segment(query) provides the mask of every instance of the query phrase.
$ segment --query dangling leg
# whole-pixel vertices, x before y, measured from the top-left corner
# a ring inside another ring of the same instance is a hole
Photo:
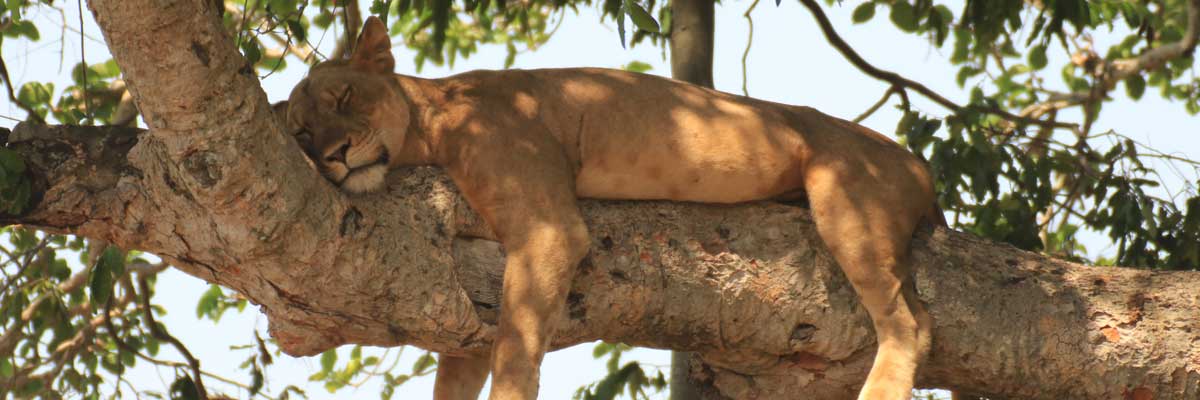
[[[568,291],[578,264],[589,249],[590,240],[576,201],[572,168],[552,136],[530,135],[521,147],[506,143],[495,144],[507,150],[480,152],[472,162],[447,168],[470,204],[492,228],[504,247],[506,255],[499,324],[492,350],[490,368],[492,376],[490,400],[535,400],[538,392],[539,367],[555,330],[554,323],[562,316]],[[537,154],[523,154],[530,150]]]
[[[554,321],[564,309],[568,290],[577,265],[588,249],[587,231],[580,217],[575,223],[535,224],[526,241],[514,240],[512,245],[506,240],[505,244],[507,251],[499,329],[493,346],[492,359],[493,384],[489,400],[532,400],[537,398],[540,365],[555,330]]]
[[[904,206],[905,200],[888,198],[885,185],[839,178],[836,173],[824,174],[816,173],[807,178],[811,207],[819,234],[846,275],[872,319],[878,342],[878,350],[871,370],[858,398],[862,400],[910,400],[917,368],[928,352],[932,321],[917,297],[913,284],[909,265],[908,248],[912,233],[920,217],[919,212]]]
[[[485,357],[463,357],[440,354],[439,356],[434,389],[434,400],[477,400],[489,373],[489,359]]]

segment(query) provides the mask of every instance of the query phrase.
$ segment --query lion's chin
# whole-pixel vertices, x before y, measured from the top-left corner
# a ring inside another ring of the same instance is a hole
[[[385,186],[385,178],[388,170],[385,164],[380,163],[371,166],[358,168],[350,172],[341,183],[340,186],[343,190],[353,193],[362,193],[371,192],[379,190]]]

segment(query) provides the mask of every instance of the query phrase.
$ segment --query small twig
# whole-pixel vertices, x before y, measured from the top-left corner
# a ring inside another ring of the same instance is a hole
[[[155,319],[149,302],[150,292],[149,285],[145,276],[138,276],[138,282],[140,294],[139,304],[143,311],[147,328],[156,339],[166,341],[172,344],[180,354],[184,356],[192,370],[195,385],[199,399],[207,399],[207,393],[202,381],[202,372],[199,362],[183,344],[178,339],[161,329]]]
[[[18,257],[23,257],[25,260],[20,264],[21,266],[17,274],[12,276],[12,279],[5,283],[3,290],[0,290],[0,294],[6,293],[10,288],[13,283],[17,280],[32,263],[32,258],[36,253],[40,251],[50,243],[48,237],[33,247],[19,255],[9,260],[14,260]]]
[[[345,58],[352,53],[358,33],[359,26],[363,24],[357,1],[352,1],[347,3],[343,7],[344,36],[337,42],[333,51],[328,59],[336,60]]]
[[[25,262],[27,263],[22,263],[17,271],[14,275],[10,276],[2,289],[0,289],[0,294],[6,294],[10,288],[25,272],[32,264],[31,262]]]
[[[900,97],[901,101],[901,107],[907,112],[911,111],[911,104],[907,92],[907,90],[903,88],[899,88],[897,91]]]
[[[894,86],[893,86],[888,88],[888,89],[880,99],[861,114],[852,120],[852,122],[859,123],[866,119],[880,108],[898,89]]]
[[[742,90],[744,95],[749,96],[747,85],[748,80],[747,73],[747,60],[753,41],[754,28],[751,13],[759,3],[759,0],[754,0],[752,4],[747,8],[743,15],[748,22],[748,36],[746,46],[742,55],[741,61],[742,69]]]
[[[243,5],[242,16],[241,21],[239,25],[237,33],[236,43],[239,47],[242,43],[242,39],[243,33],[246,30],[249,16],[255,11],[249,8],[249,0],[244,0]],[[255,2],[255,7],[256,9],[259,2]],[[227,6],[227,11],[229,11],[228,8],[232,8],[234,6]]]
[[[89,98],[88,89],[88,71],[89,67],[86,61],[84,34],[84,24],[82,4],[82,0],[77,0],[78,21],[80,25],[80,47],[82,70],[82,80],[84,107],[87,112],[87,118],[89,125],[94,123],[94,111]]]

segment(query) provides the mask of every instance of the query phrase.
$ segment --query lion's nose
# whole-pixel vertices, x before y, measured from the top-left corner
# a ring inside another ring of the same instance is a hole
[[[346,161],[347,153],[349,148],[349,144],[343,144],[330,153],[326,157],[326,162],[332,162],[336,161],[338,162],[345,163]]]

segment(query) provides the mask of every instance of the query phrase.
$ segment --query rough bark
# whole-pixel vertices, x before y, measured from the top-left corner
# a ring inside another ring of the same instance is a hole
[[[218,26],[207,1],[95,0],[90,3],[152,131],[110,131],[21,125],[7,144],[27,158],[39,198],[24,216],[0,216],[0,221],[101,239],[158,254],[190,274],[234,289],[261,306],[282,349],[296,355],[315,354],[339,344],[414,345],[451,354],[483,353],[492,336],[503,256],[496,242],[467,236],[488,235],[445,177],[435,167],[395,171],[387,193],[346,198],[310,169],[298,148],[275,128],[265,97]],[[869,367],[875,345],[870,325],[853,292],[815,234],[808,213],[800,207],[770,203],[724,206],[654,202],[582,202],[594,244],[576,279],[555,347],[599,339],[696,352],[702,360],[704,381],[725,398],[846,398],[852,396]],[[1116,398],[1195,399],[1200,392],[1200,273],[1089,267],[1050,259],[948,230],[921,230],[913,246],[918,288],[936,320],[933,355],[920,373],[918,384],[1010,398]]]
[[[243,229],[215,216],[189,212],[191,200],[168,189],[160,174],[144,173],[160,161],[133,157],[154,142],[154,133],[21,126],[10,139],[37,173],[42,199],[32,212],[6,221],[100,238],[165,256],[187,272],[239,291],[263,307],[282,349],[294,355],[314,354],[340,344],[413,345],[447,353],[483,352],[492,332],[504,257],[495,241],[463,237],[480,231],[479,221],[436,167],[398,171],[387,193],[308,204],[289,217],[299,221],[265,239],[245,238],[250,244],[219,241]],[[850,397],[869,366],[874,347],[870,324],[853,293],[815,233],[805,208],[771,203],[724,206],[654,202],[584,201],[583,207],[596,243],[574,284],[557,347],[598,339],[698,352],[707,382],[726,398],[791,398],[800,391],[818,398]],[[937,321],[933,355],[919,376],[920,385],[1015,398],[1106,398],[1150,394],[1155,398],[1191,399],[1200,393],[1200,273],[1089,267],[1051,259],[945,229],[921,230],[913,247],[919,289]],[[236,202],[223,205],[224,212],[254,215],[265,207]],[[311,194],[331,190],[315,176],[295,184]]]

